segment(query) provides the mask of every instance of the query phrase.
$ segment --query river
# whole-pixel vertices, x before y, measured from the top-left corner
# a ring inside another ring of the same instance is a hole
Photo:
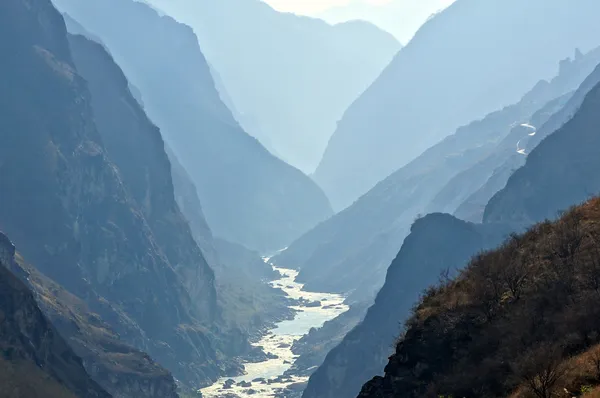
[[[219,380],[214,384],[201,390],[204,397],[209,398],[238,397],[242,398],[251,397],[278,397],[282,390],[307,381],[308,377],[284,377],[284,373],[291,367],[296,358],[291,349],[293,343],[309,332],[312,327],[319,328],[327,321],[336,317],[349,309],[343,302],[345,298],[339,294],[308,292],[303,290],[303,284],[296,282],[298,271],[274,267],[281,275],[280,279],[270,282],[274,287],[282,289],[290,298],[301,301],[307,305],[292,306],[297,312],[293,320],[287,320],[279,323],[258,341],[253,345],[261,346],[263,350],[274,358],[263,362],[244,364],[246,375],[230,378],[226,377]],[[320,303],[317,307],[316,301]]]

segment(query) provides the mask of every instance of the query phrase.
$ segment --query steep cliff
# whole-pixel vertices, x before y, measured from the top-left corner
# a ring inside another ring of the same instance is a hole
[[[118,167],[120,176],[130,195],[137,204],[153,233],[159,247],[184,282],[194,304],[198,306],[207,320],[214,319],[216,310],[216,293],[214,287],[214,275],[193,238],[188,223],[180,211],[175,200],[171,172],[171,167],[159,129],[152,124],[130,92],[127,80],[119,68],[102,46],[83,37],[69,35],[69,43],[77,70],[86,81],[91,94],[91,102],[97,128],[109,158]]]
[[[236,369],[237,365],[226,360],[219,349],[223,346],[233,347],[233,339],[222,345],[209,329],[216,313],[216,298],[211,274],[204,263],[171,263],[172,259],[181,259],[178,246],[165,246],[169,241],[158,243],[153,229],[163,216],[160,197],[148,197],[148,202],[138,203],[135,188],[126,181],[128,170],[122,172],[110,161],[95,123],[99,121],[92,111],[93,104],[87,85],[74,66],[63,19],[48,0],[19,1],[9,0],[0,5],[0,50],[12,56],[3,58],[0,68],[3,78],[0,83],[0,184],[3,193],[0,197],[0,225],[14,240],[26,260],[88,305],[92,311],[98,313],[125,342],[145,351],[187,385],[198,386],[219,377],[225,367]],[[196,280],[182,281],[185,275],[199,276]]]
[[[14,260],[15,248],[6,236],[0,232],[0,375],[0,397],[56,398],[61,397],[73,398],[77,397],[106,398],[112,397],[92,380],[85,370],[80,359],[71,349],[41,312],[30,290],[11,273],[10,269],[15,269]]]
[[[492,1],[458,0],[445,10],[437,14],[425,23],[373,84],[346,111],[329,143],[323,158],[314,175],[315,179],[326,192],[336,210],[347,207],[376,184],[415,158],[461,126],[516,101],[541,78],[550,78],[555,72],[555,65],[570,54],[576,46],[586,52],[600,44],[598,37],[598,24],[593,16],[600,10],[600,4],[594,0],[538,0],[525,2],[516,0],[496,0]]]
[[[327,198],[317,185],[305,175],[272,155],[240,127],[220,98],[207,64],[192,29],[168,17],[162,17],[147,5],[130,0],[55,0],[55,4],[103,41],[131,83],[140,90],[147,114],[160,129],[166,142],[191,177],[198,191],[205,217],[214,235],[260,252],[269,252],[286,246],[294,239],[330,215],[331,211]]]

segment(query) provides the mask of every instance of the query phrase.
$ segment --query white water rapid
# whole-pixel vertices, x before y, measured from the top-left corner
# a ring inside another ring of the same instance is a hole
[[[212,385],[201,390],[204,397],[209,398],[238,397],[242,398],[251,397],[278,397],[277,393],[296,383],[302,383],[307,381],[308,377],[281,377],[291,367],[296,357],[290,349],[293,343],[309,332],[312,327],[321,327],[325,322],[334,318],[349,309],[343,302],[345,297],[337,294],[308,292],[303,290],[303,285],[295,281],[298,271],[274,267],[283,277],[270,283],[275,287],[280,288],[292,299],[303,299],[312,302],[320,302],[320,306],[296,306],[290,307],[298,311],[294,319],[280,322],[259,341],[253,345],[262,347],[266,354],[274,354],[277,358],[258,363],[245,363],[245,375],[231,378],[222,378]]]

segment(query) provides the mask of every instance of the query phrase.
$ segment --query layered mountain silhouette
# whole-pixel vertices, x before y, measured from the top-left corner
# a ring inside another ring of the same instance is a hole
[[[400,44],[388,33],[367,22],[358,21],[332,26],[321,20],[278,12],[261,0],[232,0],[210,1],[180,0],[146,0],[152,5],[193,28],[200,42],[202,50],[222,79],[223,87],[238,111],[237,118],[243,127],[273,153],[307,173],[312,173],[320,160],[328,140],[345,110],[377,77],[400,48]]]
[[[413,35],[426,20],[433,14],[442,10],[453,2],[452,0],[428,0],[416,2],[407,2],[400,0],[393,0],[385,2],[372,2],[360,0],[351,0],[342,5],[335,6],[320,13],[317,16],[332,24],[336,24],[354,20],[366,20],[391,33],[402,43],[407,43]]]
[[[376,184],[418,156],[424,151],[461,126],[516,101],[541,78],[549,78],[554,74],[556,63],[570,54],[576,46],[586,52],[598,45],[598,27],[592,16],[600,9],[600,4],[592,0],[579,0],[576,7],[571,1],[564,0],[520,2],[515,0],[483,2],[471,0],[459,0],[424,24],[410,42],[398,54],[382,74],[346,111],[329,143],[322,160],[314,175],[315,179],[326,192],[336,210],[347,207]],[[578,22],[564,24],[565,20]]]
[[[348,334],[342,343],[328,354],[324,364],[313,374],[303,397],[355,397],[360,389],[358,380],[367,370],[377,375],[382,371],[394,339],[401,334],[401,325],[407,318],[413,305],[427,286],[437,283],[446,270],[451,274],[466,265],[471,257],[483,250],[496,246],[509,232],[520,231],[532,223],[556,217],[560,211],[582,202],[600,191],[600,183],[593,172],[599,165],[596,150],[600,137],[597,133],[600,120],[598,115],[600,84],[588,92],[573,118],[541,142],[529,155],[525,165],[510,177],[506,186],[492,198],[486,208],[483,225],[468,223],[446,214],[429,214],[414,224],[398,255],[389,268],[384,286],[361,324]],[[388,390],[381,390],[377,380],[376,385],[366,388],[366,396],[391,396]],[[394,392],[408,395],[422,387],[413,385]],[[402,385],[402,377],[395,373],[393,378]],[[581,145],[567,145],[568,142],[580,142]],[[432,367],[432,373],[425,371],[424,375],[436,373]],[[398,356],[394,361],[402,360]]]
[[[240,364],[232,357],[245,354],[250,348],[244,334],[226,321],[218,302],[213,271],[208,265],[175,201],[170,165],[159,130],[149,120],[131,93],[125,76],[102,46],[82,37],[68,38],[63,18],[48,0],[23,1],[12,0],[1,3],[1,50],[12,55],[1,62],[0,130],[2,143],[0,150],[0,228],[12,237],[25,260],[44,274],[36,293],[50,298],[62,288],[76,299],[56,298],[57,304],[42,305],[65,333],[65,337],[80,342],[72,345],[93,369],[90,373],[98,382],[107,381],[107,389],[139,396],[174,396],[174,384],[169,374],[138,351],[127,347],[123,342],[149,354],[187,387],[200,387],[226,373],[240,372]],[[119,377],[111,376],[110,364],[119,349],[124,362]],[[136,367],[139,378],[129,378],[124,373]],[[98,314],[98,319],[78,316],[89,312]],[[99,335],[83,333],[87,329],[98,331]],[[79,309],[68,310],[70,304]]]
[[[596,287],[599,272],[600,256],[596,239],[600,231],[600,200],[595,199],[569,211],[557,221],[537,224],[524,234],[513,236],[497,249],[475,256],[465,270],[453,280],[445,281],[428,289],[408,320],[406,329],[386,367],[384,377],[376,377],[364,386],[359,397],[387,398],[398,397],[481,396],[491,397],[510,396],[550,396],[569,395],[594,396],[588,394],[600,381],[594,364],[598,354],[598,308],[595,304],[598,291]]]
[[[214,235],[263,253],[284,247],[295,238],[332,214],[326,196],[307,176],[273,156],[256,140],[243,131],[219,97],[208,65],[198,46],[197,40],[191,29],[167,17],[162,17],[146,5],[130,0],[56,0],[55,4],[81,24],[87,30],[101,39],[133,85],[139,89],[146,112],[161,130],[172,151],[191,177],[198,191],[205,217]]]
[[[517,103],[494,112],[479,120],[462,127],[377,185],[351,206],[308,232],[275,259],[278,264],[301,269],[299,277],[311,289],[349,293],[352,300],[370,300],[382,285],[387,268],[396,255],[414,220],[421,215],[433,212],[463,213],[468,221],[481,221],[486,202],[505,185],[510,174],[524,163],[525,156],[516,153],[516,143],[521,140],[529,152],[541,138],[554,131],[571,116],[581,103],[583,96],[590,90],[589,78],[581,84],[600,61],[600,50],[596,49],[585,55],[578,54],[574,58],[561,61],[558,75],[549,81],[540,81]],[[532,122],[537,128],[537,136],[529,137],[530,130],[519,125]]]

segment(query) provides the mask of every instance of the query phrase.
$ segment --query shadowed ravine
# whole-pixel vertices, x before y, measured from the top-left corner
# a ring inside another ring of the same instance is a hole
[[[263,397],[278,397],[285,390],[297,384],[299,387],[308,381],[308,377],[301,377],[284,375],[292,366],[297,357],[292,351],[292,345],[313,328],[319,328],[327,321],[336,317],[348,310],[348,306],[344,304],[344,296],[337,294],[309,292],[303,291],[303,284],[295,282],[298,271],[272,266],[281,274],[281,278],[271,282],[274,287],[281,288],[291,299],[303,303],[290,307],[298,312],[292,320],[286,320],[278,323],[258,341],[253,345],[260,346],[271,359],[262,362],[245,364],[245,375],[232,378],[222,378],[212,385],[201,390],[203,396],[216,398],[225,396],[244,397],[258,396]]]

